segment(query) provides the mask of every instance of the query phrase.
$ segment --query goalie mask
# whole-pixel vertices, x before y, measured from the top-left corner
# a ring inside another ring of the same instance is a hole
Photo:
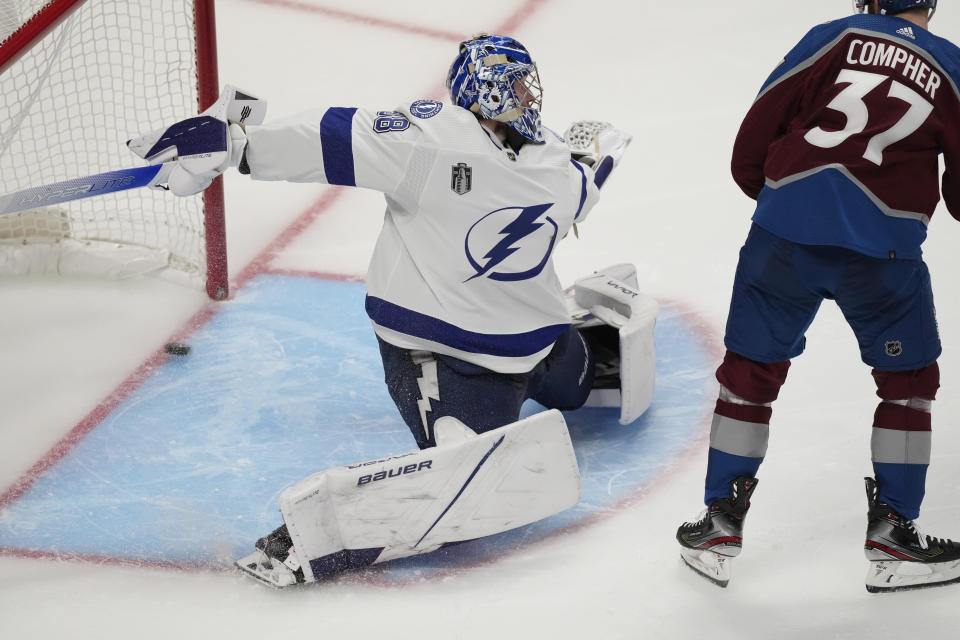
[[[937,5],[937,0],[853,0],[854,6],[858,13],[868,12],[892,15],[911,9],[918,8],[928,8],[932,17]]]
[[[454,104],[470,110],[483,119],[491,119],[502,122],[525,138],[537,142],[544,142],[539,113],[542,97],[542,91],[536,66],[525,47],[510,37],[483,34],[460,44],[460,51],[449,70],[446,84]]]

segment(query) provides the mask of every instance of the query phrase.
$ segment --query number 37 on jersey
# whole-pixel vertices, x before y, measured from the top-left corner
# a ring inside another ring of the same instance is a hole
[[[908,137],[923,125],[934,109],[933,105],[925,96],[933,98],[942,78],[920,58],[895,45],[854,39],[847,50],[846,63],[852,65],[886,66],[892,70],[894,77],[885,74],[848,68],[842,69],[835,79],[835,84],[846,85],[826,107],[841,113],[846,117],[846,125],[841,130],[826,130],[818,126],[807,132],[804,138],[808,143],[821,148],[832,148],[865,131],[874,117],[875,123],[871,130],[880,129],[869,137],[863,158],[879,166],[883,164],[883,153],[887,147]],[[885,100],[878,102],[874,101],[873,114],[864,98],[886,82]]]

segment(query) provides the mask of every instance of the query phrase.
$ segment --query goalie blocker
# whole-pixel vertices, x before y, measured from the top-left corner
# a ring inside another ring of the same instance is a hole
[[[577,504],[581,495],[580,474],[565,422],[559,411],[549,410],[477,436],[453,417],[437,420],[437,447],[327,470],[311,476],[283,492],[279,502],[287,534],[282,555],[268,554],[260,549],[236,563],[241,570],[272,586],[282,587],[301,582],[312,582],[346,570],[433,551],[446,544],[488,536],[534,522]]]

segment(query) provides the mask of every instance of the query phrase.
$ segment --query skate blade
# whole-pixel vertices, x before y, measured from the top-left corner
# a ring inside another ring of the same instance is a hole
[[[263,584],[276,589],[280,589],[298,583],[295,574],[287,567],[281,563],[272,560],[259,549],[249,555],[236,561],[234,565],[246,576],[251,577]]]
[[[960,582],[960,560],[942,563],[925,563],[902,561],[872,561],[869,566],[865,582],[866,590],[871,593],[883,593],[937,587]]]
[[[730,557],[720,555],[711,551],[704,551],[682,548],[681,557],[687,566],[703,577],[719,587],[726,588],[730,579]]]

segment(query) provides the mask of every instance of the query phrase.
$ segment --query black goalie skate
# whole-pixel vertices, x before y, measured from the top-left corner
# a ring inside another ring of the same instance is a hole
[[[960,543],[925,535],[918,531],[914,522],[907,519],[896,512],[888,505],[877,501],[878,488],[875,479],[867,477],[865,481],[869,508],[868,515],[868,525],[864,550],[870,564],[866,579],[866,589],[871,593],[895,591],[928,587],[960,582]]]
[[[730,578],[729,560],[741,552],[743,523],[750,504],[750,498],[758,482],[757,478],[741,477],[731,482],[731,497],[716,500],[705,510],[698,521],[685,523],[679,527],[676,537],[681,545],[681,557],[688,566],[719,586],[726,587]]]
[[[304,582],[304,574],[286,526],[283,525],[255,543],[256,551],[240,560],[236,561],[235,566],[248,575],[272,587],[280,588]]]

